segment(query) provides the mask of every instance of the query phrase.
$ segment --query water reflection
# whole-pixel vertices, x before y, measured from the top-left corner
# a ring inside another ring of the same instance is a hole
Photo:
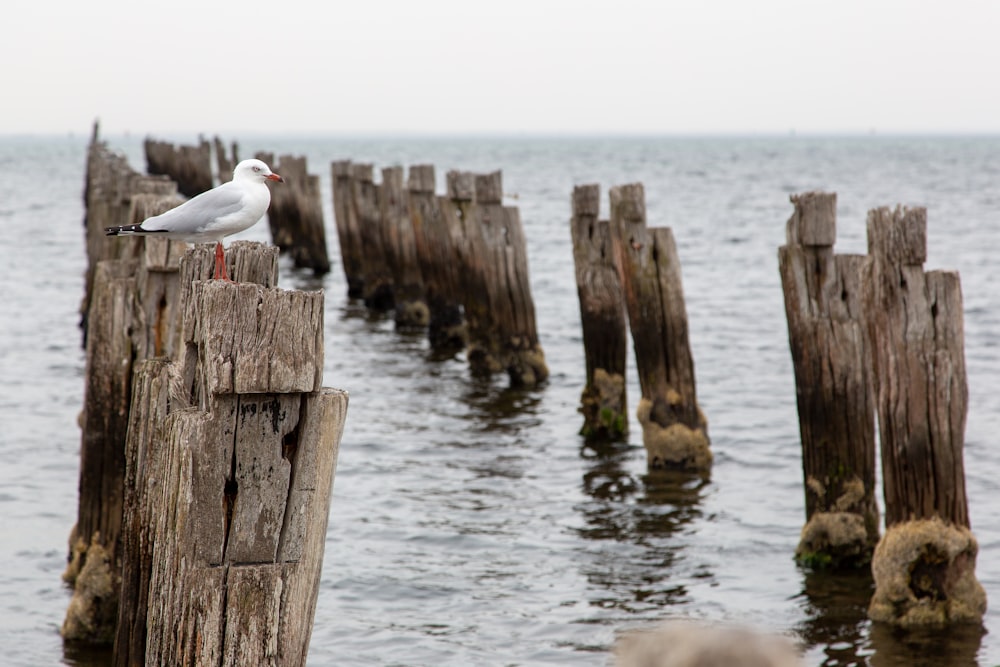
[[[804,610],[807,618],[797,629],[807,649],[813,649],[823,660],[817,664],[823,667],[980,667],[976,657],[985,631],[979,625],[964,625],[915,631],[898,629],[887,624],[873,623],[867,618],[867,608],[874,588],[869,569],[852,572],[806,572],[802,597],[805,601]]]
[[[867,606],[873,590],[872,576],[868,568],[844,572],[805,571],[804,587],[800,597],[804,602],[803,608],[806,618],[798,627],[797,631],[807,648],[822,648],[823,662],[817,663],[823,667],[840,667],[867,666],[871,650],[865,646],[870,623],[867,617]]]
[[[577,529],[578,535],[593,544],[592,548],[584,547],[590,556],[581,566],[581,572],[595,591],[590,600],[590,605],[633,613],[679,604],[688,601],[688,592],[676,570],[681,562],[685,542],[682,538],[685,527],[702,516],[700,504],[709,479],[701,475],[674,471],[659,471],[634,476],[625,465],[634,458],[637,447],[623,443],[590,443],[581,449],[581,457],[591,463],[583,475],[582,489],[592,500],[576,506],[585,524]]]
[[[882,623],[872,623],[870,639],[874,653],[870,663],[871,667],[980,667],[977,657],[985,630],[979,625],[962,625],[918,631],[904,631]]]

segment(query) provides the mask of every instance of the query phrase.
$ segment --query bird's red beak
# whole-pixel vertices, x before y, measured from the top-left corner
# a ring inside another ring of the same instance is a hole
[[[270,173],[265,179],[270,180],[278,182],[284,182],[284,179],[279,175],[275,173]]]

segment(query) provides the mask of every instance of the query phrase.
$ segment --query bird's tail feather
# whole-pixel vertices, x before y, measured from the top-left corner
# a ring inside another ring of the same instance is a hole
[[[106,235],[110,236],[136,234],[146,234],[155,233],[155,231],[167,231],[165,230],[158,230],[152,231],[143,229],[141,224],[131,224],[133,225],[128,225],[105,228]]]

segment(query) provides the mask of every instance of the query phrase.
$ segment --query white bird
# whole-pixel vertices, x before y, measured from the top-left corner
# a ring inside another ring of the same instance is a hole
[[[274,172],[263,161],[248,158],[235,166],[232,180],[200,194],[178,206],[159,215],[148,218],[139,224],[105,228],[106,235],[151,235],[193,243],[216,242],[216,259],[213,279],[230,280],[225,265],[222,239],[251,227],[261,219],[270,204],[270,192],[265,180],[284,182],[283,178]]]

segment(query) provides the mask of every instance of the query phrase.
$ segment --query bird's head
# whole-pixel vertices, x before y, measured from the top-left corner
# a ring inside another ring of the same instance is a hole
[[[266,180],[281,182],[285,181],[279,174],[273,173],[266,163],[257,159],[242,160],[235,168],[233,178],[235,180],[254,180],[262,182]]]

